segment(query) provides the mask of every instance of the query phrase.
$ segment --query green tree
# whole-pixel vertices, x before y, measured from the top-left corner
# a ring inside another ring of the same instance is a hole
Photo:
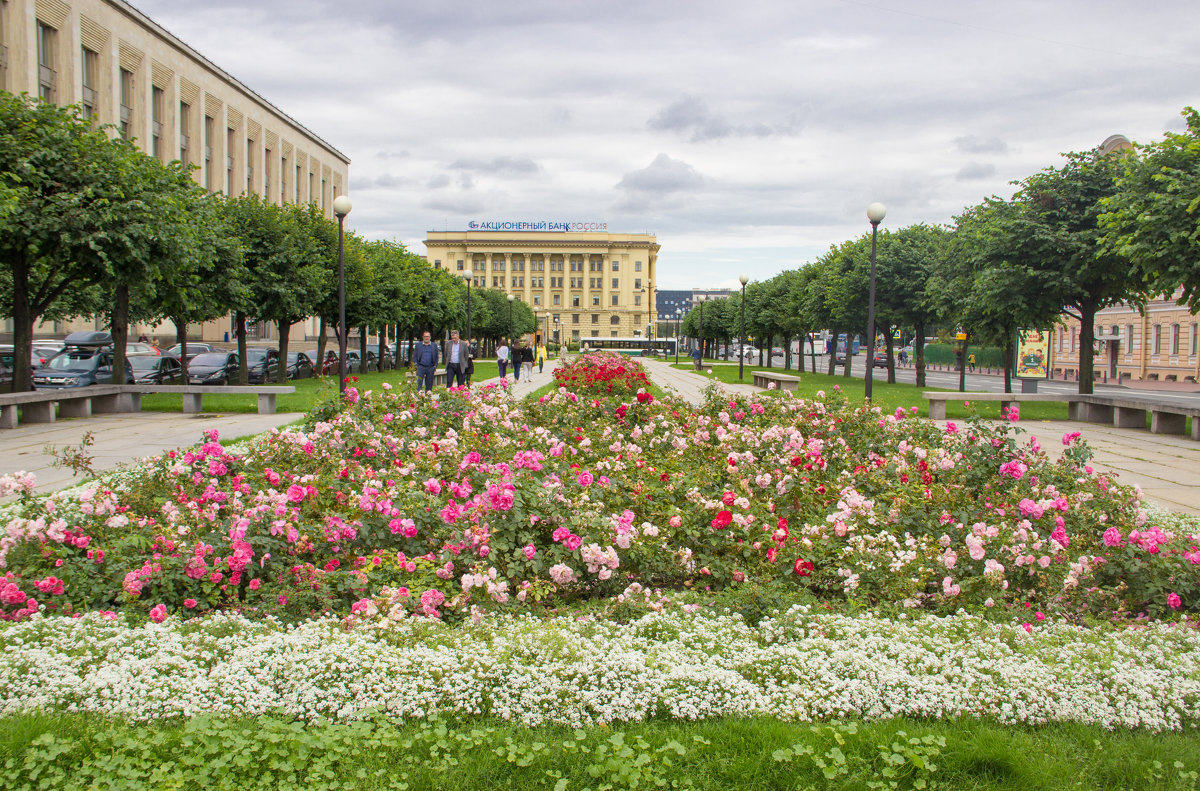
[[[127,141],[110,138],[106,132],[80,117],[77,107],[59,107],[24,96],[0,92],[0,262],[0,311],[14,319],[15,366],[13,388],[27,390],[30,382],[30,351],[34,324],[43,318],[67,315],[86,308],[89,290],[123,269],[126,257],[133,256],[137,265],[154,257],[156,249],[172,245],[178,221],[172,212],[157,215],[149,207],[170,208],[170,198],[157,200],[151,192],[159,182],[170,182],[174,174],[156,162],[157,170]]]
[[[1140,156],[1124,158],[1115,193],[1103,201],[1105,212],[1100,219],[1105,232],[1104,245],[1106,251],[1133,264],[1135,276],[1150,293],[1170,295],[1182,287],[1181,303],[1195,311],[1200,310],[1200,113],[1189,106],[1182,112],[1188,126],[1185,133],[1167,133],[1163,141],[1136,146]]]
[[[1023,267],[1026,274],[1016,286],[1039,290],[1059,306],[1061,312],[1080,321],[1080,394],[1092,393],[1094,384],[1093,351],[1095,314],[1101,309],[1126,301],[1145,302],[1146,286],[1129,277],[1130,262],[1120,251],[1102,243],[1104,231],[1098,222],[1108,200],[1117,193],[1117,176],[1122,170],[1122,157],[1103,154],[1098,148],[1087,152],[1067,154],[1065,166],[1045,169],[1017,183],[1019,189],[1010,201],[989,198],[985,225],[978,229],[979,263],[984,266]]]

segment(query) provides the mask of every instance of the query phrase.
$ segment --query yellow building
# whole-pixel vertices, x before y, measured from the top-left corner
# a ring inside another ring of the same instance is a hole
[[[195,180],[210,191],[234,195],[257,193],[274,202],[315,203],[331,218],[333,196],[347,192],[349,158],[123,0],[0,0],[0,89],[19,94],[25,92],[60,105],[79,104],[99,123],[112,125],[145,152],[165,162],[177,159],[196,166]],[[228,319],[205,326],[205,338],[229,330]],[[130,328],[132,335],[147,330]],[[40,326],[38,334],[51,332]]]
[[[604,223],[532,222],[470,222],[470,230],[453,232],[427,232],[425,257],[432,265],[462,276],[471,271],[473,287],[498,289],[525,302],[552,333],[557,329],[561,340],[578,340],[589,336],[618,337],[648,336],[654,320],[656,265],[659,246],[654,235],[609,233]]]
[[[1200,381],[1200,331],[1198,316],[1176,302],[1180,294],[1174,298],[1149,300],[1143,312],[1128,303],[1098,311],[1095,321],[1096,353],[1094,359],[1096,381]],[[1079,321],[1068,319],[1053,330],[1051,337],[1051,370],[1056,378],[1078,379],[1080,342]]]

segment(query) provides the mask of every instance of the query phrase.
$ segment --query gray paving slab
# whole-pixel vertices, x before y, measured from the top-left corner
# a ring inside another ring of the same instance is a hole
[[[99,472],[146,457],[202,442],[204,431],[215,428],[224,440],[256,434],[297,421],[303,417],[302,413],[250,414],[205,413],[197,415],[184,415],[180,413],[141,412],[128,414],[94,416],[90,418],[61,420],[51,424],[23,424],[14,429],[0,429],[0,475],[24,470],[37,476],[37,491],[48,492],[79,483],[88,477],[54,465],[55,457],[47,449],[81,448],[86,434],[91,433],[94,443],[83,451],[93,459],[93,469]]]
[[[1061,448],[1064,434],[1079,432],[1094,452],[1093,468],[1112,474],[1119,483],[1140,486],[1149,500],[1176,512],[1200,515],[1200,443],[1185,436],[1153,434],[1143,429],[1124,429],[1106,425],[1073,421],[1020,421],[1019,428],[1036,437],[1049,454],[1055,455]],[[703,389],[712,381],[688,371],[678,370],[663,362],[650,360],[645,362],[648,375],[660,387],[673,389],[691,403],[701,403]],[[727,390],[735,392],[761,392],[748,385],[723,385]]]

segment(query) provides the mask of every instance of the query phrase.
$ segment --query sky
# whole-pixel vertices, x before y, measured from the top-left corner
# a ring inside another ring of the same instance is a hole
[[[659,289],[737,287],[739,274],[762,280],[814,260],[834,245],[870,230],[865,207],[877,200],[888,206],[882,229],[945,222],[991,195],[1010,196],[1012,181],[1062,163],[1061,152],[1092,149],[1114,133],[1145,143],[1183,129],[1182,108],[1200,103],[1200,7],[1190,0],[1131,3],[1106,0],[879,0],[661,0],[242,0],[132,0],[135,7],[351,158],[349,227],[369,238],[396,239],[423,256],[426,231],[465,230],[469,222],[498,220],[604,222],[612,232],[657,234]]]

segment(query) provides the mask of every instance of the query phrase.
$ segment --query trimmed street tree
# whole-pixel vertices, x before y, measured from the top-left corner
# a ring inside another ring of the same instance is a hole
[[[1187,123],[1187,131],[1181,134],[1168,133],[1163,141],[1137,146],[1140,157],[1124,157],[1124,167],[1117,180],[1118,191],[1104,202],[1106,212],[1099,218],[1105,231],[1105,248],[1117,256],[1128,259],[1134,265],[1134,274],[1150,293],[1171,296],[1179,287],[1183,290],[1181,301],[1194,312],[1200,310],[1200,113],[1188,106],[1182,113]]]

